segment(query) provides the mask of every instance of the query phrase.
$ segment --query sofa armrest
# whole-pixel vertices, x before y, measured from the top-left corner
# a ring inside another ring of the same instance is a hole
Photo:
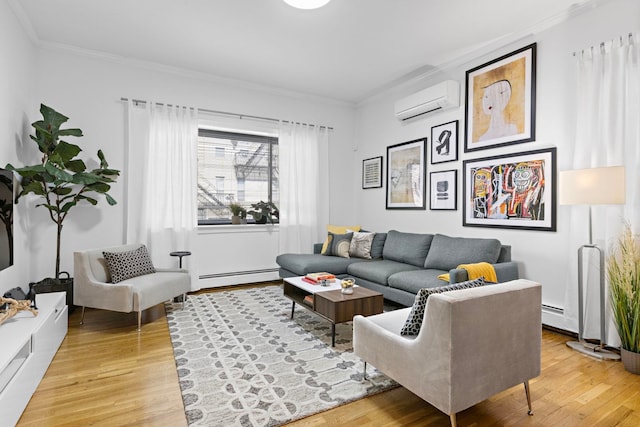
[[[404,309],[368,317],[357,315],[353,319],[353,344],[354,354],[374,366],[379,370],[386,373],[394,372],[397,367],[398,360],[404,361],[421,352],[416,351],[416,341],[414,337],[405,337],[380,325],[380,323],[396,323],[399,332],[410,310]],[[389,348],[396,358],[390,357]]]
[[[511,261],[509,262],[504,262],[492,264],[495,270],[497,278],[499,283],[515,280],[519,278],[518,265],[516,262]],[[449,271],[450,283],[453,284],[469,280],[467,270],[463,269],[453,269]]]
[[[74,304],[78,306],[107,309],[112,311],[129,312],[133,311],[133,291],[130,285],[124,284],[117,284],[101,282],[96,279],[91,270],[87,252],[74,252]]]
[[[189,271],[183,268],[182,269],[178,268],[157,268],[158,267],[155,268],[156,272],[172,272],[189,273]]]

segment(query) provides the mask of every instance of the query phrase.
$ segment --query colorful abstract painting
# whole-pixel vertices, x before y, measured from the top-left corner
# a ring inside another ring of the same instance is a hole
[[[555,231],[555,148],[552,148],[465,161],[463,169],[464,175],[464,205],[463,225],[470,226],[520,228]]]

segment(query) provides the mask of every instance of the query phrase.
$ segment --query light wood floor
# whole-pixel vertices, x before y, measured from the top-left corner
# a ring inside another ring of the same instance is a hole
[[[187,426],[163,306],[159,305],[144,312],[142,333],[136,333],[136,315],[87,309],[84,325],[79,325],[80,309],[70,316],[68,334],[19,422],[18,426]],[[640,426],[640,378],[625,371],[620,362],[602,362],[576,352],[564,345],[570,338],[544,329],[542,347],[542,375],[530,382],[535,416],[528,416],[523,386],[512,388],[458,414],[458,426]],[[449,417],[400,387],[293,423],[292,426],[449,426]]]

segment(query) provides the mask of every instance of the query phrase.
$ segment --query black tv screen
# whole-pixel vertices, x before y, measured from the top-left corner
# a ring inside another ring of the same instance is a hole
[[[14,181],[14,173],[5,169],[0,169],[0,219],[3,221],[0,225],[0,270],[1,270],[13,265],[13,227]]]

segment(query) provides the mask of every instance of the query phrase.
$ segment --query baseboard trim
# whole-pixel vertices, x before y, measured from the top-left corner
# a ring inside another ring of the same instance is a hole
[[[570,337],[576,339],[578,338],[578,334],[567,330],[552,326],[544,324],[542,324],[542,328],[549,331],[553,332]]]

